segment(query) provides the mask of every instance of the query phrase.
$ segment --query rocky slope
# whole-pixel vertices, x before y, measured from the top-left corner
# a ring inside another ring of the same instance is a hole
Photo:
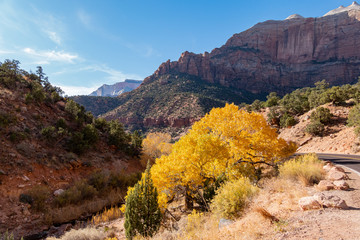
[[[47,189],[50,195],[46,202],[50,204],[54,197],[52,193],[59,188],[65,189],[72,185],[75,181],[83,178],[100,169],[109,169],[118,171],[122,169],[126,172],[139,171],[141,167],[139,161],[130,154],[123,150],[108,144],[108,138],[107,134],[86,124],[92,123],[91,116],[79,107],[67,108],[68,104],[67,100],[58,95],[56,89],[33,74],[29,74],[17,68],[16,63],[0,64],[0,200],[0,235],[6,231],[14,232],[16,236],[24,236],[47,229],[52,220],[46,218],[46,214],[55,209],[54,205],[46,212],[39,212],[26,203],[20,201],[19,196],[32,189],[41,186]],[[97,140],[91,143],[84,138],[93,139]],[[89,214],[86,209],[82,214]]]
[[[128,92],[132,90],[137,88],[142,82],[141,80],[135,80],[127,79],[123,82],[120,82],[110,85],[105,84],[100,87],[89,95],[90,96],[95,96],[110,97],[114,97],[126,92]]]
[[[114,109],[119,106],[121,102],[118,98],[114,97],[110,97],[92,96],[81,95],[77,96],[73,96],[69,98],[73,100],[77,103],[85,107],[86,110],[91,112],[94,116],[98,116],[102,114],[104,114]]]
[[[183,74],[169,74],[161,76],[155,80],[142,85],[138,88],[130,92],[124,94],[118,97],[120,103],[119,107],[101,116],[109,120],[117,119],[127,126],[139,129],[148,130],[154,128],[158,129],[170,127],[172,132],[192,125],[197,120],[203,116],[214,107],[220,107],[224,106],[226,102],[233,102],[237,104],[244,102],[251,102],[255,99],[255,95],[249,92],[241,90],[236,90],[217,84],[211,84],[196,77]]]
[[[355,2],[353,7],[349,6],[341,11],[333,12],[319,18],[302,18],[299,14],[282,21],[271,20],[257,24],[246,31],[233,35],[222,47],[214,49],[210,53],[198,54],[184,52],[177,61],[168,61],[160,65],[153,75],[143,81],[147,83],[164,74],[178,72],[196,76],[210,83],[216,83],[226,86],[250,91],[256,93],[275,91],[281,93],[285,93],[300,87],[311,86],[317,81],[325,79],[332,85],[336,85],[354,82],[360,74],[360,54],[358,50],[360,46],[360,10]]]
[[[322,153],[359,154],[360,150],[360,142],[354,131],[354,127],[350,127],[346,126],[349,113],[352,106],[335,106],[331,104],[327,104],[322,107],[328,108],[333,115],[330,123],[326,125],[324,136],[312,136],[306,133],[305,132],[305,128],[310,122],[310,117],[311,113],[314,109],[298,117],[299,123],[294,126],[282,130],[279,136],[288,141],[295,141],[299,146],[298,152],[305,153],[313,152]]]

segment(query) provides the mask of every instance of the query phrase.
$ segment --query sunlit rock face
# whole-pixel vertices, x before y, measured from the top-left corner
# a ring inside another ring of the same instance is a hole
[[[319,18],[304,18],[297,14],[289,16],[286,20],[279,21],[271,20],[257,24],[246,31],[233,35],[222,47],[214,49],[210,53],[196,54],[188,52],[184,52],[177,61],[168,61],[160,65],[153,75],[145,79],[145,84],[155,77],[165,74],[179,72],[197,76],[209,82],[240,89],[244,89],[256,93],[276,91],[280,93],[285,93],[300,87],[311,86],[316,82],[325,79],[332,85],[356,82],[360,72],[360,12],[360,7],[355,1],[352,5],[333,10]]]

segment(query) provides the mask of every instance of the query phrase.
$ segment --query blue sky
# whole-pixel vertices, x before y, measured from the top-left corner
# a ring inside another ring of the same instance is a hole
[[[110,84],[121,81],[127,78],[136,79],[142,79],[152,74],[161,63],[169,59],[173,61],[178,59],[181,53],[185,51],[200,53],[211,50],[222,45],[234,34],[245,30],[257,23],[270,19],[281,20],[292,14],[297,13],[305,17],[319,17],[340,5],[349,6],[353,1],[326,0],[278,1],[261,0],[255,1],[233,0],[224,1],[216,0],[180,0],[176,1],[168,0],[111,0],[101,1],[79,0],[75,1],[45,0],[0,0],[0,61],[7,59],[18,59],[21,63],[21,68],[35,71],[37,66],[41,65],[48,76],[51,83],[61,87],[68,95],[87,94],[103,84]]]

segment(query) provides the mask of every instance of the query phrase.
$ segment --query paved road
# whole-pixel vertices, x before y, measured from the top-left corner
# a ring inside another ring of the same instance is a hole
[[[333,154],[317,153],[318,157],[323,160],[328,160],[336,164],[340,164],[350,168],[359,172],[360,172],[360,155],[356,155],[340,154]]]

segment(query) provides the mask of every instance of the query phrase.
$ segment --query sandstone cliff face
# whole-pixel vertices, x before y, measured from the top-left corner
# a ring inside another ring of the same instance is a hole
[[[164,74],[178,72],[197,76],[211,83],[218,83],[222,85],[250,91],[256,93],[275,91],[282,93],[288,92],[299,87],[311,86],[317,81],[325,79],[332,85],[355,82],[360,74],[360,18],[360,10],[351,10],[342,13],[316,18],[292,18],[282,21],[267,21],[256,25],[246,31],[234,35],[222,47],[214,49],[211,53],[197,54],[184,52],[178,60],[173,62],[168,61],[160,65],[153,75],[145,79],[145,83],[151,82],[155,78]]]

